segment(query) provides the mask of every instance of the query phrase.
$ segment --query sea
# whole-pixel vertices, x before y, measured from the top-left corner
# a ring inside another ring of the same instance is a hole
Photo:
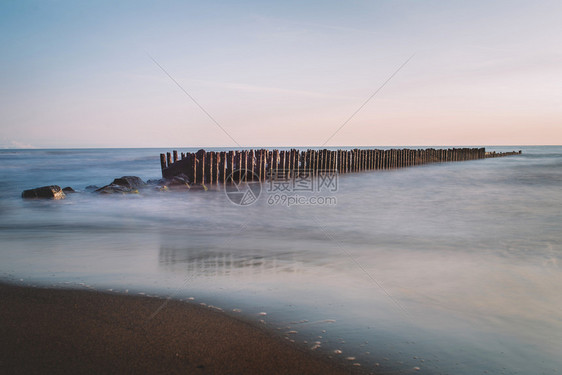
[[[86,187],[107,185],[120,176],[133,175],[146,180],[161,178],[159,154],[172,149],[52,149],[0,150],[0,281],[30,286],[94,290],[121,294],[154,296],[189,301],[271,329],[299,347],[360,366],[364,370],[385,374],[562,374],[562,147],[556,146],[487,147],[487,151],[522,151],[521,155],[460,162],[437,163],[399,169],[332,175],[329,180],[313,180],[285,185],[261,184],[250,201],[234,201],[222,185],[188,190],[139,189],[138,193],[99,195]],[[20,193],[26,189],[54,184],[76,189],[63,200],[23,200]],[[194,152],[198,149],[176,148],[180,152]]]

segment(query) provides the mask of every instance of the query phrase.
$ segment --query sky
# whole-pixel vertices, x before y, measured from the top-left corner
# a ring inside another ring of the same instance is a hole
[[[441,1],[246,1],[46,1],[0,0],[0,148],[142,147],[381,146],[466,145],[561,145],[562,139],[562,1],[461,1],[453,0]]]

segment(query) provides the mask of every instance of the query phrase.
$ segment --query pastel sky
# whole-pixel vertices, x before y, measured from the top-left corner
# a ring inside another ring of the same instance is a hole
[[[449,1],[242,1],[44,1],[4,0],[0,2],[0,147],[166,147],[243,146],[321,146],[407,60],[413,56],[355,116],[328,142],[327,146],[426,145],[489,145],[562,144],[562,1]],[[232,136],[232,140],[160,69],[150,56]]]

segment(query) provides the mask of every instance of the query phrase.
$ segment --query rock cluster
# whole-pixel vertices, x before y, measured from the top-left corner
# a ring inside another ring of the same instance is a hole
[[[145,182],[140,178],[136,176],[124,176],[113,180],[110,184],[100,187],[93,185],[87,186],[84,191],[102,194],[134,194],[139,193],[139,190],[148,186],[160,191],[173,190],[188,190],[192,189],[199,190],[207,190],[206,185],[193,185],[186,174],[180,174],[170,179],[165,179],[149,180]],[[66,194],[77,193],[72,187],[66,187],[62,189],[57,185],[52,185],[26,190],[22,193],[22,197],[27,198],[62,199],[66,198]]]

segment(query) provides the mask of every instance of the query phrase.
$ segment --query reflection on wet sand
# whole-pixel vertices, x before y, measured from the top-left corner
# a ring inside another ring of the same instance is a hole
[[[239,275],[282,274],[296,274],[305,272],[305,268],[296,252],[275,253],[270,253],[266,256],[258,254],[238,254],[232,251],[225,250],[220,251],[199,247],[183,247],[165,243],[161,245],[159,253],[159,265],[162,267],[177,270],[179,267],[190,275],[203,276],[209,277]]]

